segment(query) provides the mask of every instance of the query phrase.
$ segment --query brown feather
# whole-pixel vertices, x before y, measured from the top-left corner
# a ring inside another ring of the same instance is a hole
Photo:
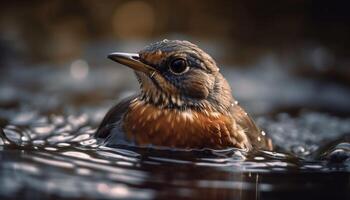
[[[187,41],[171,40],[164,40],[151,44],[140,51],[137,59],[127,57],[123,54],[115,54],[117,61],[122,57],[124,61],[119,61],[124,65],[125,59],[129,59],[128,65],[135,70],[141,87],[141,94],[134,99],[112,109],[106,116],[101,125],[97,134],[98,137],[105,137],[110,133],[110,129],[116,124],[120,124],[127,137],[138,144],[143,145],[154,144],[152,145],[186,148],[214,148],[218,149],[230,147],[249,149],[255,148],[272,150],[271,140],[266,138],[251,118],[241,107],[234,103],[230,86],[226,80],[219,71],[219,68],[211,57],[197,46]],[[174,59],[185,60],[182,73],[173,73],[172,68]]]
[[[206,147],[211,148],[222,148],[233,147],[250,149],[251,147],[243,129],[241,126],[234,126],[235,122],[233,118],[219,113],[213,114],[209,112],[208,114],[199,111],[189,110],[182,111],[174,109],[166,109],[157,107],[139,100],[135,100],[130,106],[130,108],[125,116],[123,127],[129,139],[133,140],[140,145],[154,144],[160,146],[166,146],[182,148],[202,148]]]

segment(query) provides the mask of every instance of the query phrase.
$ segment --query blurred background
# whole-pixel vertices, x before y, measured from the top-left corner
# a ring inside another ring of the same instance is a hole
[[[264,0],[199,0],[148,0],[0,0],[0,199],[57,199],[61,198],[82,199],[153,199],[197,198],[202,199],[287,199],[349,199],[350,141],[350,13],[349,1],[331,0],[284,0],[280,1]],[[196,44],[214,58],[232,88],[233,95],[258,124],[272,139],[276,152],[254,152],[248,155],[234,149],[220,150],[183,151],[135,147],[108,148],[98,143],[94,137],[95,130],[108,110],[120,99],[138,91],[139,87],[133,71],[106,58],[113,51],[137,52],[146,45],[164,39],[188,40]]]
[[[118,97],[122,94],[138,89],[137,83],[130,71],[105,58],[107,54],[114,51],[127,51],[136,52],[149,43],[164,39],[181,39],[188,40],[198,45],[214,57],[232,86],[234,95],[253,113],[260,114],[303,108],[316,109],[341,115],[349,115],[350,83],[350,13],[346,1],[318,1],[296,0],[274,1],[270,0],[260,1],[256,0],[252,1],[237,0],[227,1],[194,1],[180,0],[176,1],[108,0],[97,1],[89,0],[54,0],[48,1],[33,0],[29,1],[1,1],[0,14],[0,79],[2,86],[0,90],[0,106],[21,106],[23,100],[44,109],[47,102],[68,102],[78,105],[86,103],[95,104],[104,100]],[[42,95],[38,95],[38,99],[33,100],[33,92],[37,94],[46,94],[44,103]],[[29,88],[31,97],[24,97]]]

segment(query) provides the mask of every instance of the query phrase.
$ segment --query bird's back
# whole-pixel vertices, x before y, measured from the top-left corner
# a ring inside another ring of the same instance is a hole
[[[105,116],[100,124],[98,129],[97,130],[95,136],[98,138],[105,138],[109,136],[112,132],[113,128],[120,125],[118,124],[122,123],[122,121],[124,114],[128,111],[130,104],[131,101],[137,98],[137,95],[133,95],[131,96],[126,98],[122,100],[117,104],[110,109]]]
[[[244,129],[247,136],[248,136],[250,143],[253,148],[259,149],[272,150],[273,148],[271,139],[266,136],[265,132],[262,131],[255,123],[248,113],[244,111],[244,109],[238,105],[234,105],[231,110],[231,114],[236,123]]]

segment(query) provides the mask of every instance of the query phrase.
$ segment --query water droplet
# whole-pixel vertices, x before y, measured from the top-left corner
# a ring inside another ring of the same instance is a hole
[[[68,143],[57,143],[59,144],[55,144],[59,147],[68,147],[72,145]]]
[[[74,136],[66,134],[67,135],[63,134],[59,134],[61,135],[54,135],[48,138],[47,141],[50,143],[58,143],[63,142],[70,141]]]
[[[85,146],[89,146],[96,143],[98,141],[95,139],[88,139],[90,140],[86,140],[79,143],[81,145]]]
[[[61,154],[68,156],[79,158],[84,159],[88,159],[91,157],[87,154],[82,152],[74,151],[66,151],[68,152],[64,152]]]
[[[265,158],[260,156],[256,156],[255,158],[254,156],[254,160],[265,160]]]
[[[40,145],[44,145],[47,143],[43,140],[34,140],[33,139],[32,144],[36,146]]]
[[[54,147],[45,147],[44,149],[48,151],[57,151],[58,149]]]
[[[80,135],[79,135],[70,141],[74,142],[77,142],[89,139],[91,136],[90,134],[82,134]]]

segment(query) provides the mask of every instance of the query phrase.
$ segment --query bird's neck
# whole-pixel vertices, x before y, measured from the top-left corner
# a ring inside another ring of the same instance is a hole
[[[206,100],[195,100],[182,97],[184,96],[176,95],[172,95],[170,96],[165,94],[160,91],[142,91],[140,94],[138,99],[144,103],[149,104],[156,107],[164,109],[173,109],[182,110],[184,111],[190,109],[198,110],[203,109],[208,109],[213,110],[211,107],[210,103]]]
[[[138,99],[143,102],[151,105],[156,107],[163,108],[175,109],[184,111],[190,109],[200,111],[200,110],[213,111],[218,112],[223,114],[227,114],[234,103],[235,102],[232,96],[230,86],[220,73],[215,80],[214,86],[210,92],[207,98],[203,99],[196,99],[187,97],[180,94],[171,94],[167,93],[151,84],[152,88],[147,85],[141,86],[141,92]]]

